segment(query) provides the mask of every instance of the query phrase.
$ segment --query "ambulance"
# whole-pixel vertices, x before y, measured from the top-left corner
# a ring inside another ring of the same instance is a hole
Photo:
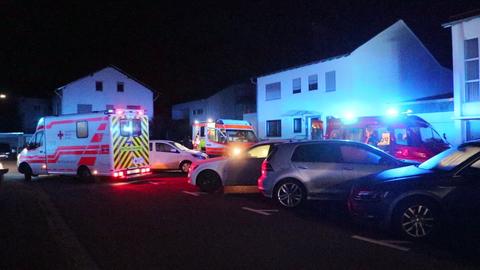
[[[241,150],[250,146],[259,141],[258,140],[253,128],[249,122],[241,120],[219,119],[218,120],[202,122],[195,121],[193,125],[192,131],[193,145],[194,149],[205,152],[210,156],[218,156],[228,154],[238,154]]]
[[[420,117],[413,115],[399,115],[394,117],[390,116],[374,116],[360,117],[352,119],[343,119],[331,117],[327,117],[327,127],[325,139],[341,139],[357,141],[369,144],[379,148],[399,159],[423,162],[441,152],[450,148],[450,144],[426,121]]]
[[[148,119],[143,110],[127,110],[117,109],[98,112],[45,117],[39,120],[35,133],[27,145],[18,156],[17,161],[18,171],[24,175],[26,180],[31,180],[32,176],[52,174],[75,175],[84,180],[91,180],[98,176],[103,176],[121,179],[150,174],[149,157],[149,130]]]

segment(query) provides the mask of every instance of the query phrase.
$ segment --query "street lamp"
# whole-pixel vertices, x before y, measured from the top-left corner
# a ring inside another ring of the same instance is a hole
[[[6,97],[6,94],[0,94],[0,99],[6,99],[7,95]]]

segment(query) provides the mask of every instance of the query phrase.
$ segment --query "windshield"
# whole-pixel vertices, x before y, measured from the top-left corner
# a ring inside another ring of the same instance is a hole
[[[181,150],[184,151],[191,150],[189,149],[183,145],[179,143],[175,142],[172,143],[176,146],[174,147],[176,147]]]
[[[471,147],[453,148],[445,151],[431,158],[423,163],[419,165],[419,168],[430,170],[451,171],[456,167],[461,164],[474,155],[480,152],[480,147],[475,147],[469,146]]]
[[[257,142],[257,139],[253,131],[249,130],[226,130],[226,132],[228,139],[229,142]]]

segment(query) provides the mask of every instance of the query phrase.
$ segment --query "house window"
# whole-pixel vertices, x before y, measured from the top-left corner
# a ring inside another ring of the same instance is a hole
[[[266,129],[267,137],[281,137],[281,120],[270,120],[266,122]]]
[[[122,82],[117,82],[117,92],[124,92],[124,83]]]
[[[327,92],[331,92],[336,91],[336,75],[335,71],[330,71],[325,73],[325,91]]]
[[[294,118],[293,125],[294,129],[294,133],[300,133],[302,129],[302,119],[300,118]]]
[[[80,121],[76,123],[76,134],[77,138],[87,138],[88,136],[88,122],[86,121]]]
[[[308,87],[309,91],[316,90],[318,89],[318,76],[319,75],[316,74],[308,76]]]
[[[96,81],[95,83],[95,87],[96,91],[103,91],[103,82],[101,81]]]
[[[127,105],[127,109],[136,110],[140,110],[143,108],[139,105]]]
[[[292,93],[295,94],[300,93],[301,91],[301,78],[296,78],[292,80]]]
[[[280,82],[276,82],[276,83],[267,84],[266,87],[266,92],[265,94],[267,102],[269,100],[281,99],[281,84]]]
[[[77,104],[77,113],[88,113],[92,112],[92,105],[90,104]]]
[[[480,139],[480,120],[467,120],[466,123],[466,140],[469,141],[473,140]]]
[[[480,90],[479,83],[480,85],[479,58],[479,50],[478,38],[466,40],[464,42],[465,73],[465,102],[473,102],[480,101]]]

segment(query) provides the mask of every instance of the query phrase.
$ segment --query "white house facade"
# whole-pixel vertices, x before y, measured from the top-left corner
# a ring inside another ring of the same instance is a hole
[[[154,95],[153,91],[132,77],[117,68],[112,66],[109,66],[98,71],[58,88],[56,91],[58,97],[58,103],[54,106],[58,114],[63,114],[86,113],[93,111],[100,111],[110,109],[144,109],[146,114],[152,119],[154,115],[154,108],[153,103],[154,99]]]
[[[479,45],[480,33],[480,12],[442,25],[447,28],[451,28],[452,40],[453,72],[454,94],[454,106],[455,122],[456,128],[460,142],[470,141],[471,140],[480,139],[480,78],[479,53],[480,49]]]
[[[383,115],[392,105],[403,101],[444,94],[452,91],[451,71],[441,66],[404,22],[400,20],[348,54],[258,77],[257,82],[257,106],[259,138],[299,138],[316,139],[320,121],[326,122],[328,116],[342,117],[350,115],[361,116]]]

